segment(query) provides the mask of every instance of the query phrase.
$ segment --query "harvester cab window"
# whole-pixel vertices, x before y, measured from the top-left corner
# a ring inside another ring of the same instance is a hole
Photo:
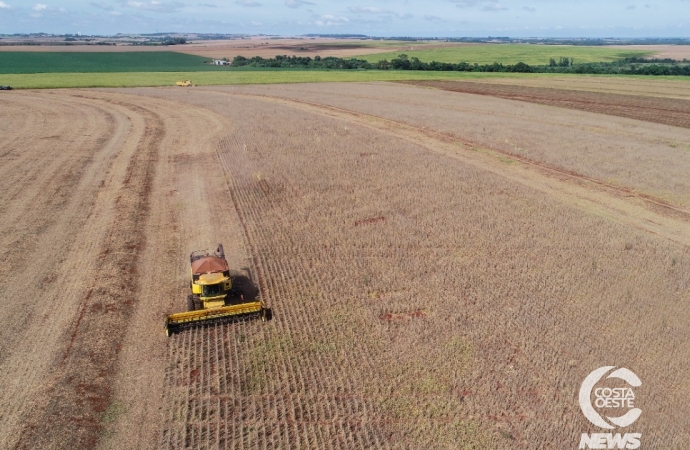
[[[222,285],[220,284],[217,284],[213,285],[204,285],[202,288],[202,295],[205,297],[215,296],[223,294],[222,293]]]

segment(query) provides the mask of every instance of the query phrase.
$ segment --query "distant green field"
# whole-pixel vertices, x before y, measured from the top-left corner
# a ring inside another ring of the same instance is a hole
[[[0,74],[0,85],[9,85],[18,89],[69,88],[112,87],[174,86],[176,81],[190,79],[195,84],[202,86],[208,85],[271,84],[323,82],[358,82],[381,81],[422,80],[465,80],[495,78],[517,78],[580,77],[574,74],[525,74],[503,73],[407,71],[309,70],[261,70],[247,71],[199,72],[163,72],[59,73],[27,74]],[[666,78],[690,82],[689,77],[654,77],[655,80]],[[649,77],[625,76],[626,79],[636,78],[649,79]]]
[[[364,55],[358,57],[374,63],[384,59],[390,60],[403,53],[410,57],[416,57],[425,62],[435,61],[453,63],[465,62],[469,63],[488,64],[494,63],[513,64],[520,62],[532,65],[548,65],[550,57],[556,60],[562,57],[574,58],[575,63],[600,62],[607,62],[619,60],[628,57],[640,57],[652,54],[654,52],[639,50],[627,50],[597,47],[546,45],[514,44],[487,44],[427,49],[411,50]],[[410,44],[410,48],[415,48],[414,44]]]
[[[228,70],[225,68],[204,63],[208,58],[169,51],[153,52],[22,52],[2,51],[0,55],[0,74],[63,73],[69,72],[84,73],[123,72],[179,72]]]

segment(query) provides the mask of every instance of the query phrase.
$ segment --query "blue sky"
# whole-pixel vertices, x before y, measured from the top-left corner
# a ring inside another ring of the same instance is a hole
[[[690,37],[690,0],[582,0],[578,1],[562,0],[361,0],[123,0],[0,0],[0,34],[35,32],[101,34],[163,32],[167,31],[296,35],[310,33],[354,33],[378,36],[499,36],[524,37]]]

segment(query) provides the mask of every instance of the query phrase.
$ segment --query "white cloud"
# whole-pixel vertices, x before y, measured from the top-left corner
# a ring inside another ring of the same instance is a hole
[[[428,21],[443,21],[443,18],[434,15],[430,15],[428,14],[424,16],[424,19]]]
[[[409,19],[413,17],[413,15],[408,13],[400,13],[396,14],[396,17],[400,19]]]
[[[527,6],[523,6],[522,9],[522,10],[530,12],[536,12],[537,9],[534,7]]]
[[[461,8],[465,8],[474,6],[479,3],[477,0],[449,0],[454,3],[455,3],[457,7]]]
[[[251,7],[258,7],[262,4],[254,0],[235,0],[234,4],[235,3],[242,6]]]
[[[392,13],[392,11],[376,7],[372,7],[371,6],[367,7],[349,7],[348,10],[353,13],[362,13],[375,14]]]
[[[107,3],[103,2],[90,2],[90,5],[94,7],[108,11],[112,11],[114,9],[113,6]]]
[[[10,5],[7,4],[1,1],[0,2],[0,9],[11,9]]]
[[[486,11],[498,11],[507,10],[508,8],[495,1],[479,0],[448,0],[453,3],[459,8],[468,8],[481,5],[481,10]],[[524,7],[522,8],[528,11],[533,11],[528,7]]]
[[[184,5],[181,3],[176,1],[170,2],[164,2],[157,0],[150,0],[147,2],[143,2],[134,0],[130,0],[123,3],[124,6],[137,9],[151,11],[155,12],[170,13],[179,11]]]
[[[318,26],[334,26],[346,24],[350,22],[349,18],[342,16],[337,16],[329,14],[325,14],[327,15],[322,15],[316,20],[313,22]]]
[[[497,11],[507,10],[508,8],[504,6],[499,3],[489,3],[491,4],[484,5],[481,9],[484,11],[496,12]]]
[[[314,3],[309,1],[303,0],[285,0],[285,5],[291,8],[299,8],[304,5],[314,5]]]
[[[37,11],[41,11],[47,9],[48,7],[47,5],[39,3],[38,3],[32,7],[32,10]]]

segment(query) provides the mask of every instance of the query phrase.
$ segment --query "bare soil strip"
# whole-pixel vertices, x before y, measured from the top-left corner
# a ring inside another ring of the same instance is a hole
[[[400,83],[434,88],[456,92],[461,92],[509,99],[611,115],[681,127],[690,128],[690,100],[678,99],[645,97],[607,93],[597,93],[547,88],[537,88],[525,86],[511,86],[498,84],[448,81],[404,81]]]
[[[614,48],[627,51],[630,50],[639,50],[652,51],[656,52],[646,58],[659,58],[661,59],[668,58],[680,60],[686,59],[690,59],[690,45],[609,45],[603,47],[610,48]]]
[[[538,88],[547,88],[580,91],[597,92],[649,97],[659,97],[683,99],[690,99],[690,80],[680,79],[667,79],[630,77],[622,76],[617,77],[588,75],[570,75],[566,76],[550,75],[538,77],[494,78],[483,80],[473,80],[480,83],[507,85],[526,86]]]

